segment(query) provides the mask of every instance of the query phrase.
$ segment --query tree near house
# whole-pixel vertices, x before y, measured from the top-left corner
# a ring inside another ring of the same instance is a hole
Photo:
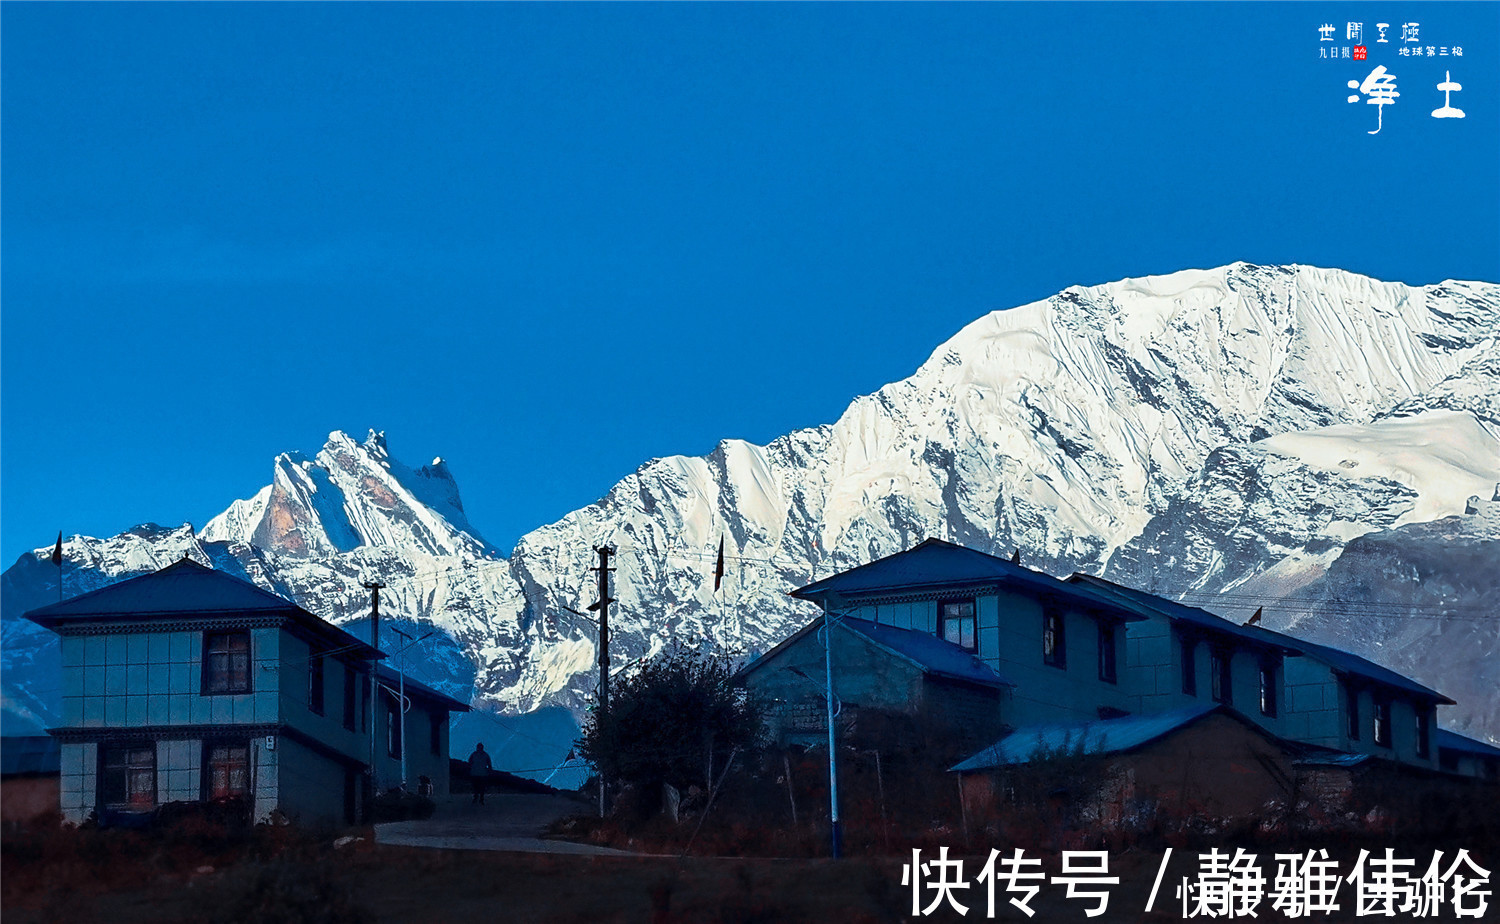
[[[612,781],[634,785],[649,793],[658,792],[663,783],[683,789],[695,785],[710,789],[730,754],[736,750],[742,755],[762,747],[766,706],[733,683],[733,669],[729,659],[673,645],[613,684],[608,712],[595,711],[588,717],[577,745],[581,755]]]

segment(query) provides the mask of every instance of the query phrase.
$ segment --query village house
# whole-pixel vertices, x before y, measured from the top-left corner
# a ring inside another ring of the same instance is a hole
[[[1001,733],[1001,701],[1012,684],[969,651],[928,633],[845,617],[833,625],[832,670],[839,677],[840,731],[875,740],[888,730],[890,715],[908,714],[928,725],[934,731],[975,747]],[[747,688],[773,703],[769,732],[778,743],[807,746],[826,743],[825,656],[818,634],[823,624],[818,620],[804,627],[770,652],[745,667],[740,674]]]
[[[1445,729],[1437,729],[1434,738],[1438,753],[1439,767],[1444,771],[1500,784],[1500,748]]]
[[[1210,701],[1231,706],[1270,732],[1287,739],[1343,752],[1361,753],[1427,769],[1438,769],[1438,755],[1433,746],[1437,705],[1455,702],[1440,693],[1357,655],[1256,626],[1240,625],[1205,611],[1088,575],[1075,574],[1069,581],[1114,597],[1149,618],[1131,625],[1126,660],[1129,685],[1137,699],[1132,712],[1158,712]]]
[[[931,538],[910,549],[807,585],[791,595],[819,604],[831,617],[833,685],[837,703],[846,711],[872,710],[920,715],[970,741],[982,730],[999,729],[986,745],[1019,728],[1094,729],[1101,720],[1222,708],[1286,745],[1284,756],[1360,754],[1418,774],[1433,771],[1472,776],[1493,772],[1495,756],[1480,743],[1438,730],[1437,707],[1453,700],[1402,675],[1350,653],[1252,625],[1240,625],[1211,613],[1084,574],[1061,581],[1008,560]],[[820,616],[739,672],[746,687],[774,701],[772,730],[782,743],[811,743],[826,731],[824,697],[825,668]]]
[[[1084,721],[1130,712],[1133,698],[1122,683],[1127,623],[1148,618],[1110,598],[997,557],[931,538],[915,547],[794,590],[791,595],[815,603],[835,616],[834,660],[835,692],[845,707],[932,714],[944,700],[961,701],[962,718],[953,724],[973,732],[1050,721]],[[815,704],[821,702],[824,671],[819,618],[740,671],[746,687],[780,701],[779,714],[797,712],[824,729]],[[922,666],[923,684],[915,685],[916,667],[894,683],[883,676],[898,662],[881,648]],[[799,664],[810,681],[784,669]],[[939,668],[939,664],[964,665],[962,670]]]
[[[986,811],[1004,796],[996,785],[1031,764],[1046,771],[1045,788],[1054,792],[1071,784],[1077,791],[1060,793],[1077,801],[1088,821],[1114,827],[1156,818],[1163,812],[1182,818],[1195,814],[1213,817],[1242,817],[1254,815],[1279,799],[1284,805],[1291,793],[1297,751],[1230,707],[1212,703],[1201,703],[1168,711],[1074,724],[1045,724],[1020,729],[954,766],[968,810]]]
[[[403,751],[408,781],[427,776],[437,794],[446,793],[448,781],[448,716],[469,707],[406,677],[405,740],[397,671],[376,664],[385,654],[283,598],[223,572],[184,559],[169,567],[26,613],[27,617],[61,636],[63,724],[48,731],[61,742],[61,807],[65,820],[78,824],[94,813],[103,821],[137,816],[169,803],[244,800],[254,821],[279,816],[307,823],[352,822],[366,815],[372,782],[384,790],[400,783]],[[371,671],[380,681],[376,709],[371,704]]]

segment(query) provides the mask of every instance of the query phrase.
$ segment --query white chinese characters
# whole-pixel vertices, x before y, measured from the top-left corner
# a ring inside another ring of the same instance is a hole
[[[1451,105],[1451,93],[1462,90],[1462,86],[1451,79],[1451,71],[1445,71],[1445,81],[1438,84],[1437,89],[1444,92],[1445,98],[1443,106],[1431,112],[1432,118],[1465,118],[1465,112]]]
[[[1348,81],[1349,88],[1358,90],[1358,94],[1350,94],[1346,100],[1350,103],[1358,102],[1362,96],[1368,97],[1366,102],[1377,106],[1377,129],[1367,133],[1378,134],[1383,126],[1383,108],[1394,103],[1400,95],[1396,88],[1396,76],[1388,72],[1385,66],[1381,65],[1374,68],[1363,82],[1352,80]]]

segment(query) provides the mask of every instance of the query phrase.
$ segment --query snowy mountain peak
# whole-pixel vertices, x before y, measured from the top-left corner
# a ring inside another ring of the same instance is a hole
[[[1478,583],[1444,577],[1446,562],[1500,557],[1492,520],[1461,514],[1500,474],[1500,285],[1450,281],[1420,288],[1317,267],[1236,265],[1067,288],[1050,298],[982,316],[939,345],[911,376],[855,399],[835,422],[790,432],[764,445],[724,439],[705,456],[655,458],[625,477],[600,500],[524,535],[506,561],[468,524],[454,476],[440,457],[413,470],[392,457],[383,432],[371,430],[362,443],[336,430],[317,453],[278,455],[269,485],[216,516],[199,536],[115,537],[113,557],[96,559],[97,580],[159,560],[154,545],[211,559],[340,622],[360,618],[369,604],[360,579],[373,575],[388,583],[381,604],[393,617],[427,621],[445,631],[444,670],[471,671],[452,689],[514,712],[554,703],[581,710],[595,684],[595,624],[579,614],[594,598],[593,545],[618,547],[612,655],[621,668],[677,639],[724,650],[766,650],[811,614],[788,590],[936,536],[1008,557],[1018,547],[1027,566],[1061,575],[1082,570],[1165,595],[1236,593],[1268,604],[1291,594],[1347,599],[1351,593],[1383,594],[1392,574],[1421,572],[1435,599],[1412,597],[1417,607],[1462,606]],[[1461,630],[1439,635],[1476,659],[1469,701],[1451,678],[1428,676],[1381,635],[1386,618],[1348,636],[1348,644],[1461,699],[1459,728],[1500,730],[1500,654]],[[1401,561],[1407,549],[1438,549],[1449,541],[1465,544],[1466,554]],[[25,556],[12,572],[45,581],[46,569]],[[716,593],[713,572],[720,540],[725,542],[727,573]],[[1318,623],[1316,603],[1307,603],[1298,628]],[[1472,521],[1459,530],[1437,527],[1453,515]]]
[[[371,430],[368,438],[360,444],[341,431],[331,432],[323,448],[311,460],[297,452],[283,453],[274,461],[272,483],[250,499],[234,501],[224,513],[210,521],[203,531],[204,541],[242,542],[284,556],[315,558],[348,553],[365,546],[409,548],[430,555],[482,554],[488,547],[467,521],[453,476],[442,463],[411,470],[390,455],[384,433]]]

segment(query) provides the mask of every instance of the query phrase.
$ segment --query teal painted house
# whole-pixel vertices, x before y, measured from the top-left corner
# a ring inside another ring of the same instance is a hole
[[[407,679],[404,738],[395,671],[376,665],[385,654],[285,599],[232,576],[185,559],[166,568],[27,613],[26,617],[61,635],[63,724],[48,731],[61,742],[60,802],[65,819],[76,824],[95,812],[103,819],[143,815],[169,803],[243,799],[257,822],[275,813],[306,822],[354,821],[362,815],[369,789],[372,749],[381,788],[398,783],[403,746],[411,779],[427,774],[438,791],[446,793],[448,714],[469,707]],[[380,679],[375,709],[370,700],[372,670]]]
[[[1060,580],[1004,559],[931,538],[912,548],[796,589],[791,595],[820,605],[834,626],[833,686],[840,703],[917,714],[951,725],[999,730],[988,744],[1019,728],[1093,726],[1100,720],[1216,708],[1229,711],[1296,751],[1363,755],[1419,770],[1479,776],[1493,767],[1493,755],[1438,728],[1437,707],[1454,702],[1443,694],[1357,655],[1252,625],[1240,625],[1205,611],[1084,574]],[[819,618],[740,671],[745,685],[781,703],[806,738],[826,727],[820,717],[825,670]],[[933,665],[941,662],[987,672],[958,681]],[[936,691],[957,681],[986,692],[959,698]]]
[[[972,661],[994,677],[991,711],[981,716],[971,704],[965,705],[975,721],[999,729],[1046,721],[1084,721],[1130,712],[1133,700],[1124,678],[1127,625],[1147,618],[1107,596],[990,555],[931,538],[913,548],[794,590],[791,595],[818,604],[856,635],[910,633],[941,643],[927,648]],[[821,617],[740,672],[749,688],[788,702],[822,697],[823,648],[814,630],[823,623]],[[893,695],[897,687],[875,679],[883,669],[867,658],[833,666],[835,693],[843,702],[892,709],[904,703],[908,711],[933,708],[932,701]],[[806,663],[813,685],[782,669],[789,662]],[[849,654],[835,630],[835,661],[850,660]]]

